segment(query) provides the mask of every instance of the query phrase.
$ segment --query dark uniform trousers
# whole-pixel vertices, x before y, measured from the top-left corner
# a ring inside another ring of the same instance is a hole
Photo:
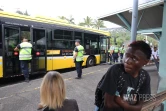
[[[114,64],[116,62],[118,62],[118,56],[119,58],[118,53],[113,53],[113,60]]]
[[[25,79],[29,79],[29,64],[30,60],[20,60],[22,72],[24,75]]]
[[[76,61],[75,64],[77,72],[77,76],[80,78],[82,75],[82,65],[83,61],[78,61],[80,62]]]

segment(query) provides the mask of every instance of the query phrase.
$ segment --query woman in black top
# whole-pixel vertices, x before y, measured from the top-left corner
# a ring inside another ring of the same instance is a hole
[[[44,78],[41,85],[40,90],[40,103],[38,109],[42,111],[79,111],[78,106],[76,100],[72,99],[66,99],[66,93],[65,84],[63,79],[58,72],[54,71],[51,71],[47,73]]]

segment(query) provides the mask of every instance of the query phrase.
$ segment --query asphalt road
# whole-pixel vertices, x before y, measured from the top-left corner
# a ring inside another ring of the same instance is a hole
[[[107,71],[108,67],[111,67],[108,65],[99,65],[92,67],[83,69],[83,79],[79,80],[74,79],[76,75],[76,71],[72,71],[63,73],[61,73],[65,81],[67,90],[67,98],[69,98],[76,99],[78,103],[80,111],[93,111],[94,107],[94,94],[96,86],[98,82],[101,78],[103,74]],[[0,111],[37,111],[37,107],[39,102],[39,88],[43,77],[39,77],[39,78],[32,80],[28,83],[22,82],[18,83],[14,83],[10,85],[6,85],[6,86],[0,88]],[[144,68],[149,71],[151,78],[151,84],[152,94],[156,93],[158,84],[158,75],[154,66],[149,66]]]

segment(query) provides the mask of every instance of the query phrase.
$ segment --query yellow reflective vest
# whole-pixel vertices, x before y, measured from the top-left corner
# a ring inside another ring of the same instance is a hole
[[[122,47],[118,50],[120,50],[120,53],[125,53],[125,49],[126,48]]]
[[[22,42],[20,45],[19,58],[19,60],[31,60],[32,58],[31,52],[32,50],[32,44],[28,42]]]
[[[81,45],[80,45],[76,47],[78,49],[78,53],[76,59],[77,62],[82,61],[83,61],[84,49],[85,48]],[[74,50],[73,53],[73,57],[75,53],[75,52]]]
[[[119,48],[116,46],[115,45],[114,52],[114,53],[118,53],[119,52]]]

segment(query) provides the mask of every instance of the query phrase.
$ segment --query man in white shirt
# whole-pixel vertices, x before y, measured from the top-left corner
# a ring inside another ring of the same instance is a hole
[[[157,48],[158,47],[154,47],[152,54],[153,59],[157,67],[157,71],[159,68],[159,54]]]
[[[148,65],[152,64],[154,62],[153,59],[153,55],[151,53],[151,57],[149,61]],[[152,53],[153,53],[154,49],[153,51],[153,47],[154,46],[150,45]]]

